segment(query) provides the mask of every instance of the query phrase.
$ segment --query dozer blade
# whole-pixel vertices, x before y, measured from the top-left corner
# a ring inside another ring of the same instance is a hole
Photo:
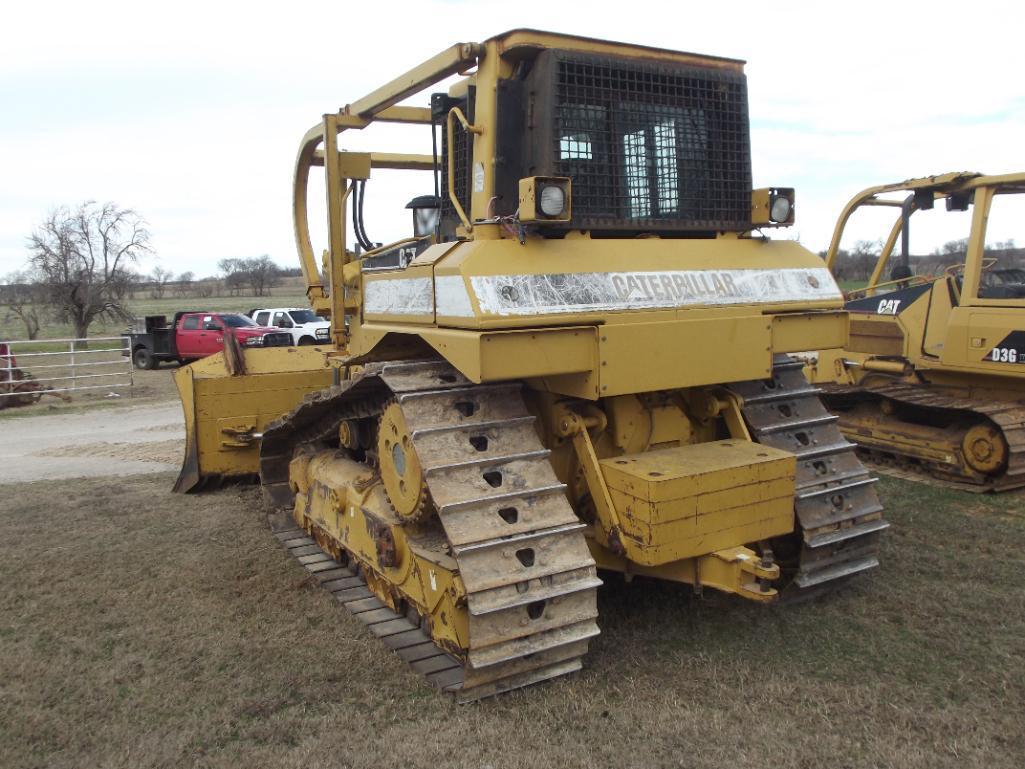
[[[305,347],[250,349],[243,352],[244,373],[230,374],[223,352],[200,360],[175,372],[175,381],[182,404],[186,438],[185,452],[181,471],[172,490],[183,493],[199,490],[208,485],[232,478],[256,477],[259,471],[259,438],[265,425],[292,410],[307,394],[330,386],[333,374],[324,348]]]

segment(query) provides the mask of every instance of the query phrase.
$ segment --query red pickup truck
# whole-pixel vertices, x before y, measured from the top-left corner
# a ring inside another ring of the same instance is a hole
[[[287,346],[292,344],[291,334],[273,328],[260,326],[244,315],[237,313],[183,311],[175,314],[169,326],[165,316],[148,316],[137,321],[127,333],[131,342],[129,347],[134,365],[141,369],[153,369],[162,361],[172,360],[184,363],[223,351],[225,333],[233,334],[243,347]]]

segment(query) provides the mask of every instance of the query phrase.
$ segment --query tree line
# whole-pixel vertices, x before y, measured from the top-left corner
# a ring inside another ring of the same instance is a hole
[[[881,240],[859,240],[849,249],[839,249],[832,269],[835,279],[843,281],[868,281],[873,271],[884,246]],[[909,255],[912,271],[916,275],[938,275],[950,266],[964,263],[968,240],[966,238],[945,242],[927,254]],[[1017,248],[1013,240],[985,244],[985,255],[996,259],[994,267],[1001,268],[1018,266],[1025,262],[1025,249]],[[898,242],[889,261],[891,268],[899,257],[900,246]],[[824,258],[827,251],[820,251],[819,256]],[[885,274],[880,280],[889,280]]]
[[[96,321],[129,321],[133,316],[127,304],[139,294],[155,299],[173,296],[205,298],[226,293],[237,296],[249,291],[253,296],[266,296],[282,277],[299,272],[279,268],[269,256],[223,259],[218,262],[219,276],[198,279],[191,270],[177,274],[159,265],[148,276],[134,269],[142,257],[154,254],[151,235],[145,221],[136,211],[113,204],[88,201],[73,208],[64,206],[53,209],[27,238],[28,255],[24,268],[7,276],[0,288],[0,306],[5,306],[6,320],[22,323],[28,339],[36,339],[44,323],[50,320],[70,325],[76,338],[87,338],[89,327]]]

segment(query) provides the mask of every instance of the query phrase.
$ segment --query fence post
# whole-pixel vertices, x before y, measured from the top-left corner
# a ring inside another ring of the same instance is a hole
[[[0,393],[3,393],[4,402],[8,397],[6,393],[14,391],[14,383],[13,364],[14,354],[10,344],[6,345],[6,379],[7,385],[0,389]],[[0,408],[7,404],[0,404]]]
[[[134,398],[134,364],[131,353],[131,337],[122,337],[122,342],[128,354],[125,358],[127,362],[130,384],[130,398]]]

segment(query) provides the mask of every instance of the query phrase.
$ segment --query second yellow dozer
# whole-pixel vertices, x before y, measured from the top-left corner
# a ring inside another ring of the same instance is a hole
[[[851,313],[849,342],[845,350],[822,351],[810,371],[811,380],[825,388],[827,405],[840,417],[839,429],[885,472],[974,491],[1002,491],[1025,486],[1025,269],[1013,266],[1021,251],[1007,235],[1020,231],[1025,210],[1025,173],[990,176],[973,173],[953,173],[868,188],[854,197],[843,210],[826,259],[833,269],[845,227],[854,213],[866,207],[888,206],[897,212],[867,287],[851,294],[845,308]],[[966,219],[965,239],[950,242],[960,250],[931,260],[946,259],[938,274],[917,274],[908,247],[921,212],[932,210],[941,217]]]
[[[370,630],[437,686],[471,700],[577,670],[597,627],[598,568],[718,590],[763,604],[785,593],[814,594],[876,566],[879,533],[887,526],[870,477],[788,352],[843,346],[847,328],[841,293],[821,260],[793,242],[768,239],[757,230],[793,222],[793,190],[752,190],[746,81],[739,61],[519,29],[476,44],[458,44],[318,123],[302,140],[295,172],[295,231],[312,307],[332,320],[332,346],[242,351],[229,372],[218,355],[179,371],[190,447],[177,489],[187,492],[212,477],[258,474],[274,509],[278,537]],[[421,169],[442,193],[413,199],[414,236],[379,248],[368,238],[362,203],[368,178],[388,169]],[[383,123],[413,124],[441,134],[440,147],[425,155],[340,151],[339,136]],[[312,167],[324,168],[328,245],[320,270],[309,237],[307,186]],[[398,104],[455,74],[454,83],[423,107]],[[348,222],[357,245],[347,248]]]

